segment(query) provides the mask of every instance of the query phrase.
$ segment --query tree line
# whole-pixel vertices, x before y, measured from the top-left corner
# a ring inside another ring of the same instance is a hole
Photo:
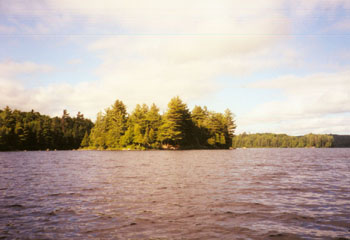
[[[332,135],[333,139],[334,139],[333,143],[333,147],[342,148],[349,148],[350,146],[350,135]]]
[[[88,149],[194,149],[218,149],[239,148],[297,148],[314,147],[318,148],[327,147],[350,147],[350,135],[333,135],[311,134],[303,136],[289,136],[285,134],[262,133],[234,135],[236,126],[232,112],[228,109],[223,113],[209,111],[206,107],[196,106],[190,111],[185,103],[179,97],[175,97],[170,100],[166,113],[160,114],[159,109],[154,103],[150,106],[138,104],[130,114],[127,112],[125,104],[117,99],[114,104],[103,112],[98,113],[95,123],[85,117],[79,112],[75,117],[71,117],[65,109],[61,117],[50,117],[34,111],[24,112],[17,110],[13,110],[8,107],[0,110],[0,151],[23,150],[41,150],[52,149],[63,150],[83,148]]]
[[[300,148],[311,147],[322,148],[337,147],[334,143],[334,135],[314,134],[310,134],[303,136],[289,136],[285,134],[262,133],[252,134],[248,134],[244,133],[239,135],[234,136],[232,143],[233,148]]]
[[[167,111],[163,114],[159,114],[159,109],[154,103],[150,106],[137,104],[131,114],[127,113],[126,107],[122,101],[118,100],[110,107],[106,109],[104,113],[100,112],[97,116],[95,124],[89,136],[85,136],[82,142],[82,147],[90,149],[204,149],[226,149],[232,147],[232,138],[236,127],[232,112],[228,109],[223,113],[217,113],[209,110],[205,107],[195,106],[191,112],[185,103],[178,97],[174,97],[169,101]]]
[[[92,120],[87,119],[79,112],[76,117],[70,117],[66,110],[63,111],[62,117],[51,117],[38,113],[33,110],[29,112],[24,112],[17,110],[13,110],[7,107],[0,111],[0,151],[23,150],[37,150],[56,149],[61,150],[76,149],[80,147],[84,135],[88,135],[93,125]]]

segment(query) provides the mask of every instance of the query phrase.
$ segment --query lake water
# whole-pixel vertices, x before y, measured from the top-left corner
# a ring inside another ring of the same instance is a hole
[[[198,239],[350,239],[350,149],[236,149],[238,150],[186,151],[68,151],[46,152],[0,152],[0,239]]]

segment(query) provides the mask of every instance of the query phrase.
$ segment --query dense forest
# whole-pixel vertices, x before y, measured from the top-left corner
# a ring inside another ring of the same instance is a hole
[[[100,150],[107,149],[113,150],[124,149],[218,149],[239,148],[297,148],[314,147],[318,148],[329,147],[350,147],[350,135],[332,135],[310,134],[303,136],[289,136],[285,134],[262,133],[234,135],[236,127],[232,112],[228,109],[223,113],[212,112],[205,107],[196,106],[190,111],[185,103],[178,97],[174,97],[169,103],[165,113],[159,114],[159,108],[153,103],[150,107],[145,104],[137,106],[129,115],[123,102],[118,100],[103,113],[98,113],[95,125],[79,112],[76,117],[71,117],[65,109],[61,117],[50,117],[34,111],[24,112],[7,107],[0,111],[0,151],[23,150],[44,150],[51,149],[64,150],[81,148],[86,149],[96,149]]]
[[[169,103],[167,111],[162,115],[159,113],[159,109],[154,103],[150,107],[145,104],[141,105],[137,105],[130,115],[126,112],[126,107],[122,101],[118,100],[109,108],[105,110],[105,113],[99,113],[95,124],[89,136],[85,136],[82,143],[82,147],[90,149],[204,149],[229,149],[232,145],[232,139],[236,126],[231,111],[227,109],[224,113],[217,113],[213,111],[208,111],[206,107],[195,106],[191,112],[185,103],[178,97],[173,97]]]
[[[18,110],[11,110],[8,106],[6,108],[0,111],[0,151],[17,150],[35,150],[58,149],[62,150],[67,149],[76,149],[80,147],[84,135],[88,135],[94,124],[89,119],[85,119],[81,113],[78,113],[76,117],[71,118],[65,109],[62,116],[63,117],[54,117],[52,118],[34,111],[28,112],[22,112]]]
[[[341,148],[348,147],[346,148],[350,147],[350,135],[332,135],[333,139],[334,139],[333,143],[333,147]]]
[[[336,147],[334,139],[336,138],[332,135],[310,134],[303,136],[289,136],[285,134],[275,134],[269,133],[259,134],[248,134],[244,133],[233,137],[232,146],[235,148],[245,148],[243,147],[250,148],[297,148],[314,147],[318,148],[327,147]]]

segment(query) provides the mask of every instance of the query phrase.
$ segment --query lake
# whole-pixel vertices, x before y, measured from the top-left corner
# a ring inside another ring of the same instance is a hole
[[[235,150],[152,151],[76,151],[26,152],[0,152],[0,239],[196,239],[343,239],[350,238],[350,149],[239,149]]]

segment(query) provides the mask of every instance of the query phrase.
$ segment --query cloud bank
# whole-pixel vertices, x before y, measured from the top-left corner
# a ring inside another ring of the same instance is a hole
[[[8,105],[25,110],[33,108],[46,114],[59,115],[64,108],[74,113],[80,111],[89,117],[94,118],[97,112],[109,106],[117,98],[123,100],[131,109],[137,103],[158,103],[164,110],[170,98],[178,95],[188,102],[211,98],[227,87],[220,79],[229,78],[233,86],[235,79],[254,75],[256,80],[260,73],[268,71],[273,72],[286,67],[299,66],[303,61],[304,53],[290,43],[293,34],[298,34],[295,23],[311,19],[315,13],[322,12],[322,17],[331,18],[340,8],[350,8],[350,2],[344,0],[324,1],[313,0],[303,1],[258,0],[253,3],[234,0],[224,0],[216,1],[206,0],[174,1],[160,0],[142,1],[98,0],[84,1],[75,0],[15,1],[1,5],[0,10],[7,18],[7,23],[0,25],[0,33],[24,35],[34,41],[42,36],[58,36],[73,46],[82,45],[86,52],[98,58],[101,63],[91,69],[86,67],[85,71],[95,76],[97,80],[73,82],[65,80],[60,82],[44,84],[35,87],[23,76],[32,74],[53,76],[56,66],[26,61],[4,61],[0,63],[0,107]],[[348,72],[341,71],[329,73],[318,73],[301,76],[287,75],[265,81],[258,81],[246,85],[247,89],[276,89],[284,94],[284,100],[266,102],[258,105],[249,113],[238,118],[241,129],[256,131],[266,128],[275,131],[283,130],[293,133],[298,133],[297,126],[305,126],[300,132],[310,129],[309,123],[322,123],[333,114],[347,114],[350,110],[346,104],[349,100],[349,87]],[[66,64],[77,67],[86,65],[86,59],[70,57],[68,52]],[[346,19],[336,19],[332,29],[340,32],[349,28]],[[344,115],[332,121],[340,128],[336,131],[348,130],[343,127]],[[294,121],[285,128],[285,121]],[[325,131],[317,127],[314,131]],[[257,127],[257,122],[265,125]]]

